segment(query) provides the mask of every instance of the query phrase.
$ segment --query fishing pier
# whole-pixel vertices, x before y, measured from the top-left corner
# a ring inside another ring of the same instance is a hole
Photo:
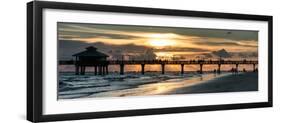
[[[59,61],[59,65],[75,65],[75,74],[78,75],[84,75],[86,71],[86,67],[94,67],[94,71],[95,75],[104,75],[108,74],[108,66],[111,65],[119,65],[120,70],[119,71],[121,75],[123,75],[125,71],[125,65],[140,65],[141,67],[141,73],[144,74],[145,72],[145,66],[148,65],[160,65],[161,67],[161,73],[165,75],[165,66],[168,65],[180,65],[181,69],[181,74],[184,74],[184,66],[187,65],[199,65],[200,69],[197,71],[202,74],[204,70],[203,71],[203,66],[206,65],[217,65],[216,73],[220,73],[221,71],[221,66],[224,65],[234,65],[236,66],[234,70],[234,71],[238,73],[239,65],[252,65],[253,67],[253,72],[254,72],[258,71],[256,67],[258,63],[258,61],[241,60],[225,60],[219,59],[221,60],[194,60],[180,61],[158,60],[136,60],[138,61],[132,60],[107,60],[108,55],[105,54],[97,51],[97,48],[90,46],[91,47],[87,47],[85,51],[78,53],[74,54],[75,60],[63,61]]]
[[[209,60],[197,60],[179,61],[175,61],[157,60],[153,60],[145,61],[147,60],[139,61],[135,61],[129,60],[131,61],[116,60],[112,60],[110,61],[89,62],[69,61],[60,61],[59,65],[75,65],[76,67],[76,73],[79,74],[85,74],[85,68],[88,67],[95,67],[95,71],[94,71],[97,76],[97,74],[101,75],[108,74],[108,66],[111,65],[119,65],[120,69],[119,71],[121,75],[123,75],[125,71],[124,69],[125,65],[140,65],[141,67],[141,73],[144,74],[145,72],[145,65],[160,65],[161,67],[161,73],[165,75],[165,66],[168,65],[179,65],[181,68],[181,74],[184,74],[184,66],[187,65],[199,65],[200,69],[198,71],[199,73],[203,73],[203,66],[206,65],[217,65],[217,72],[220,73],[221,71],[221,66],[224,65],[235,65],[237,71],[239,69],[239,65],[252,65],[254,73],[257,69],[256,66],[257,68],[258,61],[250,61],[244,60],[240,61],[224,60],[213,60],[215,61]]]

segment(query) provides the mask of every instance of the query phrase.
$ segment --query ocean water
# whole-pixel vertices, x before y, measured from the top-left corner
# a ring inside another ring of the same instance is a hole
[[[77,98],[110,97],[135,96],[158,95],[169,94],[173,93],[168,93],[176,89],[201,83],[205,81],[205,80],[209,80],[220,76],[227,75],[223,74],[205,73],[205,74],[190,73],[182,75],[178,72],[168,72],[163,75],[158,72],[150,72],[143,75],[139,73],[125,73],[124,75],[120,75],[117,73],[110,73],[107,75],[102,76],[100,75],[95,75],[92,73],[86,73],[86,75],[76,75],[70,72],[59,72],[58,95],[58,99],[73,99]]]

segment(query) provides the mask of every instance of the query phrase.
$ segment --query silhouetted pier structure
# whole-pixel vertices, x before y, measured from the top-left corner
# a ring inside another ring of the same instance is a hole
[[[144,74],[145,72],[145,65],[161,65],[161,73],[164,74],[165,74],[165,66],[168,65],[180,65],[181,69],[181,74],[184,74],[184,66],[187,65],[199,65],[199,73],[203,73],[203,66],[206,65],[217,65],[218,67],[216,71],[216,72],[220,73],[221,71],[221,66],[224,65],[235,65],[236,69],[237,72],[239,68],[239,65],[252,65],[253,67],[253,72],[257,71],[256,65],[258,64],[258,61],[248,60],[240,60],[242,61],[236,60],[195,60],[181,61],[177,61],[157,60],[145,60],[141,61],[127,60],[115,60],[107,61],[103,60],[105,61],[94,62],[88,61],[81,62],[73,61],[60,61],[59,65],[69,65],[74,64],[77,66],[81,66],[80,63],[82,63],[84,67],[87,66],[94,66],[98,64],[98,65],[102,66],[106,66],[106,73],[108,73],[108,65],[119,65],[120,67],[120,74],[123,75],[124,73],[124,69],[125,65],[140,65],[141,67],[141,73]]]
[[[91,47],[87,47],[85,51],[72,55],[75,57],[75,61],[73,61],[70,63],[75,65],[75,74],[78,75],[84,75],[86,71],[86,67],[94,67],[95,71],[94,71],[96,76],[97,74],[102,75],[108,74],[108,68],[109,62],[105,59],[109,56],[105,54],[97,51],[97,48],[90,46]]]

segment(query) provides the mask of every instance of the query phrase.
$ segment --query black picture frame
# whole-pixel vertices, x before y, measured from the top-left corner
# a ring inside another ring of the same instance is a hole
[[[34,122],[59,121],[69,120],[90,119],[96,118],[117,117],[129,116],[146,115],[162,114],[179,113],[190,112],[209,111],[218,110],[241,109],[249,108],[268,107],[273,107],[272,84],[272,56],[272,47],[272,40],[273,34],[272,30],[273,24],[273,17],[271,16],[242,14],[224,13],[210,12],[194,11],[176,10],[162,9],[150,8],[130,7],[118,6],[100,5],[86,4],[74,3],[52,2],[39,1],[35,1],[27,3],[27,120]],[[43,68],[42,65],[42,34],[42,20],[43,14],[42,10],[46,8],[54,9],[77,10],[96,11],[109,12],[132,13],[143,14],[158,15],[181,16],[196,17],[229,19],[250,20],[264,21],[268,22],[268,99],[266,102],[248,103],[235,104],[213,105],[202,106],[180,107],[166,108],[133,110],[117,111],[96,112],[88,113],[75,113],[69,114],[47,115],[43,115],[42,110],[43,112],[42,77]]]

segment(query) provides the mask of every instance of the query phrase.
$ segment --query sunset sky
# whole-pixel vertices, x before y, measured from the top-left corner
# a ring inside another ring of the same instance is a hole
[[[84,48],[90,45],[97,47],[99,51],[107,53],[111,50],[116,50],[115,53],[118,50],[123,50],[130,53],[135,52],[144,52],[144,49],[151,48],[157,56],[166,56],[171,57],[174,55],[180,55],[189,57],[193,55],[204,54],[224,49],[228,52],[240,54],[237,56],[243,59],[248,58],[248,55],[242,55],[246,53],[258,54],[258,31],[227,30],[207,29],[186,28],[164,27],[142,26],[117,25],[93,24],[67,23],[58,23],[59,56],[61,60],[67,60],[71,59],[73,54],[84,50]],[[159,70],[159,66],[151,67],[151,69]],[[225,70],[233,67],[224,65]],[[179,69],[176,65],[176,69],[170,66],[172,71]],[[198,66],[193,66],[195,71]],[[256,59],[258,55],[252,55]],[[216,66],[208,68],[211,70]],[[189,66],[188,70],[192,70]],[[139,66],[135,68],[140,69]],[[251,67],[247,66],[251,69]]]
[[[94,43],[101,42],[106,44],[115,45],[133,45],[150,47],[159,53],[157,55],[173,53],[171,54],[187,54],[206,53],[219,50],[221,49],[225,49],[229,52],[257,52],[258,44],[258,31],[227,30],[207,29],[186,28],[164,27],[142,26],[115,25],[96,24],[65,23],[58,23],[58,40],[69,40],[77,42],[90,43]]]

